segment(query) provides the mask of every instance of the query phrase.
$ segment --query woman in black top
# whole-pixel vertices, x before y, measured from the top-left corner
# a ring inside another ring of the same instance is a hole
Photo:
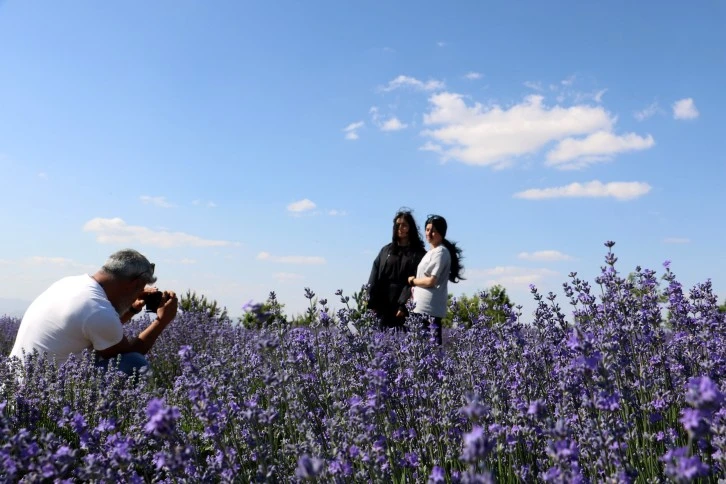
[[[411,289],[408,283],[408,277],[416,274],[417,266],[426,252],[419,230],[410,210],[401,209],[394,217],[392,242],[383,247],[374,262],[368,282],[369,288],[369,298],[368,307],[380,317],[382,328],[403,328],[407,311],[405,305],[411,295]]]

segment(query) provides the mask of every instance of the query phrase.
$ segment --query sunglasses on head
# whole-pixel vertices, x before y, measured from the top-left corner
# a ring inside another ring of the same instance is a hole
[[[155,263],[150,263],[150,268],[138,275],[137,278],[140,278],[148,274],[147,280],[153,278],[155,269]]]

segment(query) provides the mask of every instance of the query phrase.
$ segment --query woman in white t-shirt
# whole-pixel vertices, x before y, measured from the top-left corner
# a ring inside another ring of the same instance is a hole
[[[413,288],[413,300],[416,305],[413,313],[428,315],[426,327],[433,323],[437,344],[442,345],[442,333],[441,320],[447,313],[448,282],[458,283],[462,278],[461,274],[463,267],[461,263],[462,251],[457,244],[446,239],[447,223],[443,217],[436,215],[430,215],[427,219],[425,225],[425,236],[431,247],[418,265],[416,276],[409,277],[408,282]]]

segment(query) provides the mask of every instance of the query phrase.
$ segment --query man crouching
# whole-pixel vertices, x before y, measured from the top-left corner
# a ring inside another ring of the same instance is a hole
[[[157,281],[154,275],[155,265],[136,250],[126,249],[112,254],[99,271],[92,275],[87,274],[63,278],[52,285],[32,302],[23,317],[10,355],[20,358],[37,350],[56,360],[59,367],[72,354],[78,356],[86,349],[94,349],[97,355],[97,366],[107,367],[110,360],[120,355],[118,369],[130,375],[148,366],[145,355],[177,313],[178,301],[174,292],[168,291],[161,293],[155,320],[136,337],[129,339],[124,335],[123,325],[141,311],[147,300],[157,298],[159,292],[153,287],[146,287]]]

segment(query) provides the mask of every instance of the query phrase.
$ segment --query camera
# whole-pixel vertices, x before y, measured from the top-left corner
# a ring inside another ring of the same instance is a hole
[[[146,304],[145,308],[147,312],[155,313],[158,309],[161,302],[163,293],[161,291],[157,291],[153,293],[146,296],[145,299]]]

